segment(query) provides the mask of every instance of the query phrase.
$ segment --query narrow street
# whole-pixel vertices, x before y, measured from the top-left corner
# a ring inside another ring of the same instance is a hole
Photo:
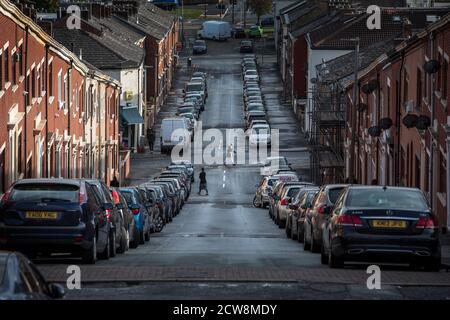
[[[205,167],[207,173],[209,196],[197,196],[198,179],[194,182],[191,196],[179,216],[160,233],[152,235],[150,243],[107,261],[99,261],[93,266],[82,266],[82,290],[68,290],[67,299],[145,299],[183,299],[262,298],[285,299],[307,298],[311,299],[380,298],[396,299],[413,298],[449,298],[450,276],[448,272],[432,273],[410,271],[402,267],[391,267],[383,271],[383,290],[367,290],[366,285],[367,276],[365,267],[355,266],[341,270],[332,270],[320,263],[320,256],[304,250],[300,243],[286,238],[284,229],[279,229],[269,217],[266,209],[253,208],[252,203],[256,185],[261,178],[258,166],[237,166],[231,167],[220,166]],[[208,42],[208,55],[192,57],[196,70],[207,72],[209,96],[205,110],[202,114],[203,130],[214,128],[222,130],[229,128],[243,128],[242,82],[240,68],[241,56],[237,39],[222,43]],[[277,72],[274,53],[257,57],[265,61],[259,66],[262,77],[261,84],[271,127],[280,131],[280,154],[286,156],[301,178],[308,182],[309,156],[304,139],[291,109],[283,104],[281,83]],[[133,159],[130,185],[135,185],[146,181],[170,162],[169,156],[161,155],[158,137],[155,152],[136,155]],[[157,121],[174,114],[183,85],[188,78],[185,56],[181,61],[182,67],[178,72],[175,85],[164,107],[158,117]],[[64,281],[66,266],[73,263],[69,260],[38,261],[38,266],[49,280]],[[197,177],[200,170],[198,165],[195,169]],[[421,290],[410,290],[419,286]]]

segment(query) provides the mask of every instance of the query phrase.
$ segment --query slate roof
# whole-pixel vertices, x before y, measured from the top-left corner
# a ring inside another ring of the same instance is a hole
[[[353,76],[355,60],[355,55],[354,51],[347,54],[325,62],[326,63],[315,66],[321,82],[333,83],[340,80],[345,79],[349,76]],[[365,68],[377,58],[383,54],[392,50],[399,41],[394,39],[389,39],[389,40],[376,43],[368,46],[359,52],[359,70],[363,70]]]
[[[137,45],[145,38],[141,33],[125,24],[116,16],[112,16],[109,18],[99,18],[92,16],[88,23],[95,27],[97,29],[101,30],[105,33],[107,33],[114,37],[123,41]]]
[[[135,68],[141,64],[144,58],[144,50],[132,44],[126,43],[109,35],[98,36],[86,32],[82,30],[62,28],[55,28],[53,31],[53,37],[71,51],[72,45],[77,55],[82,48],[82,58],[99,69],[112,69]]]

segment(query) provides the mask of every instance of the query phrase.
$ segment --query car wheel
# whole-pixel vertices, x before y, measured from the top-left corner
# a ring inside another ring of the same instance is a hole
[[[319,245],[318,244],[316,240],[314,239],[313,230],[311,230],[311,240],[310,249],[312,253],[319,253],[320,251]]]
[[[253,199],[253,206],[257,208],[261,208],[261,202],[258,202],[257,200],[257,196],[255,195]]]
[[[281,221],[281,220],[278,215],[278,212],[277,214],[277,224],[280,229],[283,228],[285,228],[286,222]]]
[[[304,251],[308,251],[310,248],[310,243],[308,241],[307,236],[305,230],[303,232],[303,247]]]
[[[107,238],[107,243],[106,243],[104,251],[100,254],[99,255],[100,258],[104,260],[108,260],[110,257],[110,252],[111,252],[110,248],[111,244],[110,243],[110,239],[109,234]]]
[[[329,267],[334,268],[343,268],[344,266],[344,259],[336,257],[333,253],[331,244],[331,240],[330,242],[330,246],[328,254],[328,263]]]
[[[441,268],[441,259],[439,258],[435,259],[434,259],[428,263],[424,266],[425,271],[434,272],[439,272],[439,271]]]
[[[328,264],[328,256],[325,254],[325,250],[323,245],[322,244],[321,253],[321,264],[325,265]]]
[[[85,264],[95,264],[97,257],[96,237],[93,237],[92,244],[90,248],[84,251],[81,258],[82,258],[82,262]]]
[[[159,214],[155,222],[155,231],[159,233],[160,232],[163,230],[164,224],[162,217]]]
[[[293,223],[291,223],[291,229],[290,227],[291,231],[291,239],[293,240],[297,240],[297,232],[294,232],[292,227],[293,225]]]
[[[133,241],[131,241],[129,245],[130,247],[130,248],[134,249],[138,247],[140,240],[140,234],[136,227],[135,229],[134,227],[133,234]]]
[[[144,237],[146,242],[150,241],[150,230],[148,230],[145,234],[144,236],[146,237]]]
[[[303,243],[304,240],[303,229],[298,226],[297,227],[297,240],[299,243]]]
[[[288,222],[286,222],[285,233],[286,233],[286,237],[288,238],[292,238],[292,227],[291,229]]]
[[[127,230],[123,227],[122,228],[120,245],[118,249],[117,248],[117,253],[123,253],[127,250],[129,241],[129,234]]]
[[[141,232],[140,230],[139,243],[141,245],[145,244],[145,239],[144,230],[142,230]]]
[[[117,253],[116,242],[116,235],[115,231],[111,231],[110,234],[110,257],[115,257]]]

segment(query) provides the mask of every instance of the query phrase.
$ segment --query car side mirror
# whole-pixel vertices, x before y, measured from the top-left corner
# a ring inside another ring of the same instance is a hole
[[[48,285],[50,296],[54,299],[59,299],[63,298],[65,294],[65,290],[63,286],[59,284],[55,283],[51,283]]]
[[[118,203],[116,206],[117,209],[122,210],[124,209],[124,205],[122,203]]]
[[[102,209],[105,210],[113,210],[114,206],[110,203],[105,203],[102,205]]]
[[[131,204],[130,206],[129,204],[129,209],[133,210],[134,209],[140,209],[140,206],[137,204]]]

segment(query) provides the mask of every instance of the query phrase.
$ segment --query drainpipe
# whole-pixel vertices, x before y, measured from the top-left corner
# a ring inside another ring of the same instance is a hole
[[[25,88],[26,94],[24,94],[25,104],[24,126],[24,146],[25,164],[24,177],[28,179],[27,172],[27,155],[28,157],[27,148],[27,132],[28,134],[27,127],[27,108],[30,98],[30,88],[27,75],[28,63],[28,44],[29,32],[29,28],[27,25],[25,28],[26,33],[25,46]],[[30,73],[31,75],[31,71],[30,69]]]
[[[396,171],[396,185],[399,186],[400,184],[401,177],[400,168],[400,152],[401,148],[400,144],[401,122],[401,101],[402,85],[403,81],[402,80],[404,65],[404,51],[402,51],[401,54],[401,66],[399,70],[398,82],[397,91],[397,104],[396,108],[397,116],[396,122],[397,130],[397,140]]]
[[[45,129],[45,168],[46,168],[45,172],[47,173],[45,175],[48,179],[50,176],[49,172],[48,159],[49,157],[48,152],[49,154],[48,145],[48,132],[49,134],[48,125],[49,119],[48,114],[48,110],[49,88],[49,80],[48,59],[48,52],[49,46],[50,45],[46,44],[45,49],[45,65],[46,71],[45,75],[46,79],[45,78],[46,84],[46,90],[45,111],[46,122]]]
[[[67,100],[68,104],[68,135],[71,136],[71,140],[72,140],[71,131],[71,107],[70,107],[72,100],[71,98],[72,80],[73,60],[70,60],[70,65],[68,75],[68,84],[67,89],[68,93],[67,97],[69,98]],[[65,169],[69,171],[66,174],[69,179],[71,174],[70,161],[72,157],[72,150],[69,148],[68,155],[67,163],[69,164],[67,168]],[[69,146],[70,147],[70,140],[69,142]]]
[[[429,194],[430,206],[432,210],[435,209],[434,184],[434,169],[433,171],[434,166],[435,140],[434,131],[435,109],[435,97],[434,92],[435,88],[434,86],[435,78],[435,74],[431,74],[431,88],[430,92],[431,96],[431,115],[430,138],[430,159],[428,168],[429,172]],[[431,56],[430,59],[434,59],[435,54],[434,49],[434,37],[433,33],[430,33]]]
[[[381,95],[380,76],[378,72],[377,75],[377,107],[376,114],[377,118],[377,122],[378,124],[381,118],[380,116],[381,104]],[[376,178],[380,184],[379,169],[380,160],[379,157],[379,149],[380,143],[379,138],[377,138],[376,145]]]
[[[449,171],[450,165],[450,126],[448,123],[446,126],[446,133],[447,137],[446,141],[447,157],[447,163],[446,178],[447,182],[446,185],[447,187],[446,198],[447,222],[447,232],[450,232],[450,169]]]

